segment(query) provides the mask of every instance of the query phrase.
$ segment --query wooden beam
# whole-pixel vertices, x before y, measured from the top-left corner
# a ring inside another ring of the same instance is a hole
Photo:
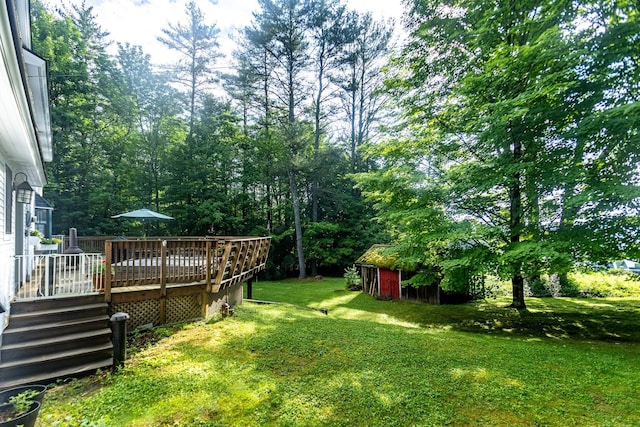
[[[167,269],[167,244],[166,240],[162,241],[161,250],[160,278],[160,293],[159,310],[160,324],[166,324],[166,303],[167,291],[166,287]]]
[[[206,240],[206,266],[205,264],[206,271],[206,290],[210,292],[211,286],[211,272],[213,264],[212,263],[213,258],[212,257],[212,243],[216,243],[210,240]]]
[[[105,302],[110,303],[111,301],[111,294],[112,276],[111,272],[112,258],[112,241],[105,241],[105,275],[104,279],[105,289],[104,288],[105,296]]]
[[[154,289],[149,289],[138,291],[133,291],[113,293],[112,296],[112,304],[143,301],[150,300],[159,300],[161,297],[161,290],[157,287]]]
[[[218,271],[213,286],[215,289],[216,285],[218,289],[212,291],[217,293],[219,286],[223,279],[226,268],[227,263],[228,263],[231,251],[231,242],[223,242],[223,251],[218,267]]]

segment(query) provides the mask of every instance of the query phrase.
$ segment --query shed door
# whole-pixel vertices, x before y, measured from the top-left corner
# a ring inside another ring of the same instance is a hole
[[[380,269],[380,298],[400,299],[400,292],[399,275],[397,271],[393,271],[384,269]]]

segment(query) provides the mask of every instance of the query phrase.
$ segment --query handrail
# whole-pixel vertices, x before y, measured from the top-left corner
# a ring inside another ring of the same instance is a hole
[[[134,237],[130,236],[78,236],[77,241],[79,248],[85,252],[96,253],[104,253],[106,241],[113,240],[140,241],[167,240],[190,241],[214,240],[227,241],[231,240],[236,241],[252,240],[256,237],[236,236],[150,236],[144,237],[138,236]],[[69,236],[60,236],[63,240],[63,251],[70,247]]]
[[[161,292],[166,292],[166,285],[173,283],[204,283],[208,292],[217,292],[221,289],[246,280],[265,268],[270,246],[270,237],[226,237],[213,236],[197,238],[129,240],[106,240],[105,245],[106,264],[112,267],[105,270],[105,299],[110,302],[112,290],[117,288],[148,285],[161,285]]]
[[[98,253],[83,253],[79,254],[42,254],[20,255],[13,256],[16,262],[16,275],[21,285],[14,295],[17,299],[30,300],[72,295],[79,295],[100,292],[103,286],[103,255]]]

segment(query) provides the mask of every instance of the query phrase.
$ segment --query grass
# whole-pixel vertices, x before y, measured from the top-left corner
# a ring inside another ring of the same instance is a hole
[[[80,426],[216,426],[221,425],[258,426],[539,426],[631,426],[640,424],[637,402],[640,398],[640,332],[638,326],[640,299],[528,299],[528,311],[506,309],[507,299],[456,306],[432,306],[400,301],[378,301],[362,293],[345,291],[342,278],[319,281],[255,282],[253,298],[284,302],[288,305],[241,305],[234,316],[218,322],[202,322],[161,329],[161,340],[135,353],[120,372],[73,381],[49,390],[39,418],[39,425]],[[329,309],[327,315],[290,304]]]

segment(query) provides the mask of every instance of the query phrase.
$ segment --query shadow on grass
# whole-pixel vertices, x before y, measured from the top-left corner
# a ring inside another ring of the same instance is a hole
[[[187,325],[139,354],[101,391],[77,404],[80,393],[66,394],[63,401],[51,399],[44,409],[49,421],[73,417],[74,425],[159,425],[368,425],[372,426],[415,425],[556,425],[561,416],[566,425],[636,425],[637,377],[635,346],[599,345],[567,345],[561,340],[494,340],[493,335],[591,339],[621,332],[638,313],[638,301],[627,303],[620,318],[611,318],[620,306],[598,300],[528,300],[530,310],[520,311],[504,308],[509,302],[485,302],[456,306],[436,306],[400,301],[379,301],[367,295],[325,287],[325,298],[313,303],[330,307],[329,316],[289,306],[257,306],[249,303],[237,308],[236,315],[216,323]],[[286,302],[318,298],[321,286],[311,289],[313,296],[297,295]],[[607,403],[606,407],[593,407],[593,390]],[[472,334],[441,333],[442,329],[476,333]],[[277,292],[293,292],[282,287]],[[579,321],[585,329],[572,324]]]
[[[303,305],[318,308],[328,308],[330,316],[338,308],[368,312],[373,314],[391,316],[403,322],[407,322],[427,328],[442,328],[477,333],[511,336],[627,342],[640,342],[640,329],[637,324],[640,317],[640,299],[534,298],[526,298],[527,310],[508,309],[509,300],[493,300],[457,305],[431,305],[408,301],[380,301],[369,295],[345,290],[343,278],[327,278],[318,282],[311,280],[287,280],[275,282],[260,282],[254,285],[254,298]]]
[[[528,309],[518,310],[507,308],[508,301],[477,302],[458,305],[430,305],[406,301],[378,301],[366,294],[360,294],[342,306],[346,308],[382,313],[428,328],[443,328],[467,332],[526,337],[547,337],[563,339],[593,340],[627,342],[640,342],[640,329],[637,324],[640,317],[640,300],[623,300],[617,301],[605,300],[557,298],[527,298]]]

